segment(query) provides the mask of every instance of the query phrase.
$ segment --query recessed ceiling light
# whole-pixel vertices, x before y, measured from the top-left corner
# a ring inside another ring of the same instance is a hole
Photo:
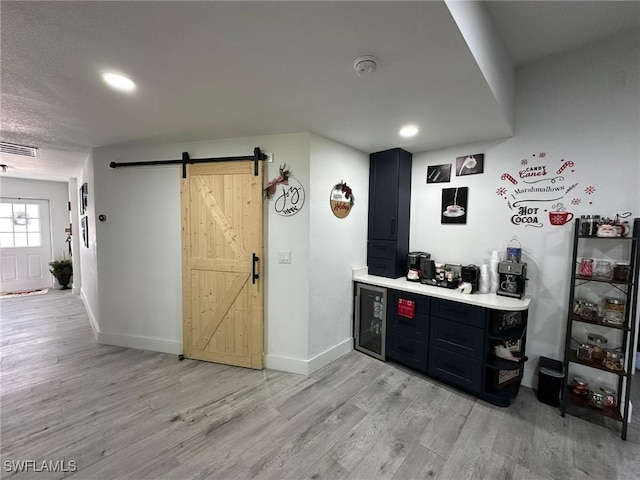
[[[399,134],[403,137],[411,137],[415,136],[418,132],[419,131],[417,126],[413,125],[406,125],[400,129]]]
[[[111,73],[107,72],[102,74],[103,80],[111,87],[117,90],[125,92],[131,92],[136,89],[136,85],[132,80],[125,76],[119,74]]]

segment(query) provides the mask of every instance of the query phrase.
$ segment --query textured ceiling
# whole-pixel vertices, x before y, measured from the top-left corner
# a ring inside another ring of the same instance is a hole
[[[110,2],[45,2],[1,1],[2,140],[47,148],[47,157],[68,158],[69,165],[80,160],[89,147],[122,144],[157,143],[311,131],[366,152],[399,146],[415,152],[510,135],[510,129],[444,2]],[[526,63],[638,24],[637,2],[534,2],[488,2],[488,8],[515,64]],[[127,73],[139,86],[134,95],[124,95],[105,88],[99,74],[106,69]],[[366,54],[379,57],[379,69],[369,78],[359,78],[351,67],[355,58]],[[398,128],[409,121],[420,125],[421,134],[410,140],[398,138]],[[14,171],[38,173],[37,161],[28,163],[4,154],[1,163],[22,163]],[[51,173],[51,162],[39,172]]]

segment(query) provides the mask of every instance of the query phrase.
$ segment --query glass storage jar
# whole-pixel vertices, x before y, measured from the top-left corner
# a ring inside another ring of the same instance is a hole
[[[621,325],[624,323],[625,311],[625,300],[617,298],[609,297],[605,299],[603,310],[603,322],[612,325]]]
[[[589,320],[593,321],[597,319],[598,315],[598,305],[594,302],[584,299],[576,299],[574,306],[574,314],[584,320]]]
[[[583,258],[581,261],[579,269],[579,275],[586,277],[592,277],[594,272],[593,265],[593,259],[589,258]]]
[[[627,262],[616,262],[613,268],[613,279],[619,281],[624,282],[628,282],[630,277],[630,264]]]
[[[583,236],[595,236],[597,232],[597,227],[600,221],[600,215],[582,215],[580,219],[581,221],[581,229],[580,234]]]
[[[599,386],[598,391],[603,395],[604,399],[605,406],[611,408],[617,406],[617,395],[615,391],[609,387],[605,386]]]
[[[606,261],[597,261],[595,267],[593,271],[593,276],[602,279],[606,280],[612,278],[612,266],[610,262]]]
[[[592,348],[592,360],[598,361],[602,361],[605,357],[605,350],[607,347],[607,343],[608,341],[606,337],[592,333],[587,334],[587,342]]]
[[[589,405],[599,409],[604,409],[606,406],[606,400],[604,395],[601,391],[595,390],[591,390],[589,394]]]

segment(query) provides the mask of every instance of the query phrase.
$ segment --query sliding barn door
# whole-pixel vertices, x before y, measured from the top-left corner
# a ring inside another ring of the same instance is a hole
[[[262,164],[258,165],[259,175],[254,175],[254,163],[250,161],[231,161],[208,164],[188,165],[187,177],[181,183],[183,262],[183,345],[184,357],[258,369],[263,369],[263,294],[262,257],[263,241]]]

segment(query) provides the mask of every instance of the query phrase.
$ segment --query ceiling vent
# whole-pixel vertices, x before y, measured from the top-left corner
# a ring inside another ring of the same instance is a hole
[[[26,146],[4,142],[0,142],[0,152],[10,154],[23,156],[34,157],[39,157],[38,148]]]

